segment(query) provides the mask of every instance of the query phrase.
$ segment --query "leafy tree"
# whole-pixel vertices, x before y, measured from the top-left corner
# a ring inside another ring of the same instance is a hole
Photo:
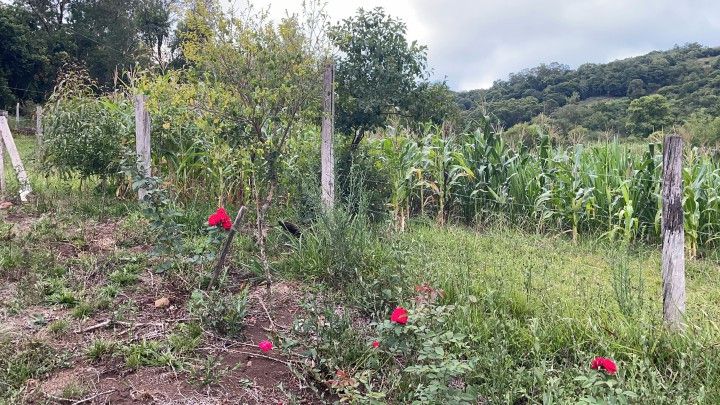
[[[717,146],[720,142],[720,117],[714,117],[702,111],[692,114],[686,121],[683,127],[686,132],[690,135],[691,142],[696,145],[707,146]]]
[[[142,0],[139,5],[136,17],[136,23],[143,40],[148,47],[153,50],[155,62],[161,65],[168,61],[163,56],[163,48],[169,38],[171,26],[171,12],[170,8],[175,2],[175,0]]]
[[[410,120],[416,123],[420,123],[431,122],[436,124],[440,124],[446,120],[454,120],[459,113],[459,108],[454,101],[454,95],[445,82],[441,82],[433,83],[425,82],[420,84],[416,90],[412,95],[413,97],[409,106],[409,114]]]
[[[645,84],[642,79],[634,79],[629,82],[627,89],[627,96],[632,99],[635,99],[646,95]]]
[[[21,99],[37,99],[45,89],[37,79],[43,76],[48,60],[44,44],[37,40],[34,30],[35,26],[32,15],[20,7],[4,5],[0,5],[0,67],[0,106],[8,107]]]
[[[229,140],[238,153],[245,153],[247,175],[251,180],[256,218],[256,239],[260,252],[260,259],[269,282],[270,276],[265,244],[269,227],[266,218],[278,186],[278,179],[289,141],[297,136],[302,122],[306,120],[318,120],[317,103],[321,94],[321,73],[319,60],[313,56],[304,31],[296,16],[285,18],[277,25],[267,20],[263,14],[252,13],[240,19],[220,12],[218,7],[208,8],[200,1],[193,8],[186,21],[188,29],[183,46],[183,54],[194,68],[198,76],[222,86],[232,99],[233,110],[225,112],[225,119],[237,122],[237,129]]]
[[[355,16],[344,20],[330,29],[329,34],[332,41],[341,53],[337,60],[336,77],[337,88],[336,117],[336,128],[346,133],[354,133],[352,145],[356,146],[360,141],[365,131],[384,126],[389,116],[396,115],[407,115],[417,91],[423,91],[418,89],[418,80],[424,77],[426,66],[426,47],[406,40],[406,24],[386,14],[382,7],[367,11],[361,8]]]
[[[138,36],[135,14],[140,0],[117,1],[111,0],[90,0],[73,2],[71,6],[70,22],[77,49],[75,56],[85,63],[92,77],[98,81],[100,85],[109,85],[113,83],[116,71],[121,72],[134,67],[136,63],[147,64]]]
[[[591,131],[608,131],[626,133],[628,101],[652,94],[661,94],[670,101],[670,116],[684,117],[704,108],[712,115],[720,115],[720,68],[720,47],[710,48],[695,44],[688,44],[665,51],[656,51],[640,56],[615,61],[605,64],[585,64],[574,70],[559,64],[542,65],[513,74],[506,80],[497,80],[490,89],[462,92],[457,94],[456,101],[464,111],[461,115],[463,121],[488,113],[499,117],[505,126],[511,126],[520,122],[527,122],[540,112],[550,115],[561,127],[562,132],[566,133],[576,126],[582,126]],[[566,107],[565,102],[582,106],[578,108]],[[478,113],[470,112],[474,109],[481,109]],[[528,102],[534,98],[537,104]]]
[[[628,116],[627,127],[630,133],[646,137],[655,131],[660,130],[671,123],[670,116],[670,105],[668,99],[661,95],[655,94],[636,99],[631,102],[628,108]]]

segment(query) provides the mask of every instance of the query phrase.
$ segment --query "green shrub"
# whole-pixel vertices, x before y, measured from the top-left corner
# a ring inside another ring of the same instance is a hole
[[[87,356],[90,360],[94,361],[98,361],[105,357],[112,355],[117,350],[117,346],[115,342],[100,338],[92,341],[88,347],[87,352]]]
[[[104,178],[114,176],[119,172],[124,149],[133,140],[134,122],[133,105],[122,95],[111,95],[95,98],[93,85],[81,76],[69,75],[63,79],[48,102],[49,107],[44,120],[44,135],[43,156],[48,170],[55,170],[66,175],[79,174],[82,178],[96,175]]]
[[[340,208],[328,214],[320,216],[310,229],[303,233],[301,238],[293,240],[293,252],[284,263],[285,270],[310,282],[320,282],[335,289],[342,291],[349,304],[368,312],[373,313],[395,303],[396,297],[400,297],[405,283],[403,276],[404,268],[404,256],[402,247],[390,239],[382,237],[372,230],[366,216],[361,213],[353,216]]]
[[[238,336],[244,327],[244,320],[247,312],[248,294],[248,290],[245,289],[235,294],[227,294],[217,291],[206,292],[201,290],[194,290],[192,293],[188,302],[188,311],[192,317],[196,317],[205,325],[223,335],[232,336]]]

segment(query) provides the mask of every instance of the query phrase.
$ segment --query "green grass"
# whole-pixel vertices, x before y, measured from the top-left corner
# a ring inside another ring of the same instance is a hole
[[[402,236],[409,247],[408,267],[418,275],[442,286],[458,300],[474,294],[480,296],[490,291],[523,301],[522,306],[583,318],[598,311],[600,305],[611,322],[621,316],[613,287],[613,263],[619,260],[627,264],[635,280],[641,276],[643,282],[644,318],[661,320],[661,301],[662,293],[660,252],[649,247],[639,246],[626,253],[618,243],[587,241],[575,244],[564,239],[507,230],[489,230],[479,234],[466,228],[452,227],[441,229],[435,227],[419,226]],[[686,264],[687,286],[687,313],[692,324],[702,324],[708,320],[720,319],[720,288],[716,282],[720,264],[702,260],[688,260]]]
[[[400,236],[408,249],[408,268],[417,283],[428,282],[444,291],[443,303],[459,306],[445,328],[475,337],[471,352],[482,359],[472,378],[483,394],[497,401],[565,402],[596,395],[608,400],[611,392],[591,384],[587,387],[577,382],[587,371],[593,356],[607,356],[619,361],[618,385],[630,393],[617,396],[621,402],[637,396],[647,403],[717,403],[720,399],[720,334],[715,322],[720,314],[720,289],[716,281],[720,265],[711,261],[687,261],[687,331],[683,334],[671,334],[662,326],[660,254],[647,246],[628,251],[610,243],[582,242],[576,245],[567,240],[507,230],[487,230],[479,234],[465,228],[448,227],[444,229],[421,225]]]

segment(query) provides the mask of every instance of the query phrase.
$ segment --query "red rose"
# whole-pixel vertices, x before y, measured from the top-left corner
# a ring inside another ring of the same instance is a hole
[[[617,366],[614,361],[608,358],[600,357],[595,357],[591,363],[591,368],[595,370],[603,370],[607,373],[611,375],[615,374],[617,371]]]
[[[376,340],[372,342],[372,347],[374,348],[378,348],[380,345],[379,341]]]
[[[408,320],[408,311],[402,307],[396,307],[393,311],[391,315],[391,321],[402,325],[406,324]]]
[[[262,351],[266,353],[272,350],[273,348],[273,343],[267,340],[262,340],[264,341],[259,342],[258,346],[260,349]]]
[[[208,226],[221,226],[228,231],[232,226],[232,220],[223,207],[221,207],[216,210],[216,212],[210,215],[208,219]]]

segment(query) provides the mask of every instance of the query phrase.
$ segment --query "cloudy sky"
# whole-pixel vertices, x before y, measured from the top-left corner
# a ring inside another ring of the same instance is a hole
[[[326,9],[333,22],[352,15],[357,8],[382,6],[392,15],[403,19],[408,25],[408,36],[429,47],[429,62],[436,80],[446,78],[453,89],[464,90],[487,87],[496,79],[506,78],[509,73],[540,64],[556,61],[575,67],[586,62],[606,62],[690,42],[697,42],[712,46],[720,46],[720,0],[384,0],[329,0]],[[270,5],[271,15],[280,18],[286,11],[299,12],[303,0],[253,0],[253,4],[265,7]]]

